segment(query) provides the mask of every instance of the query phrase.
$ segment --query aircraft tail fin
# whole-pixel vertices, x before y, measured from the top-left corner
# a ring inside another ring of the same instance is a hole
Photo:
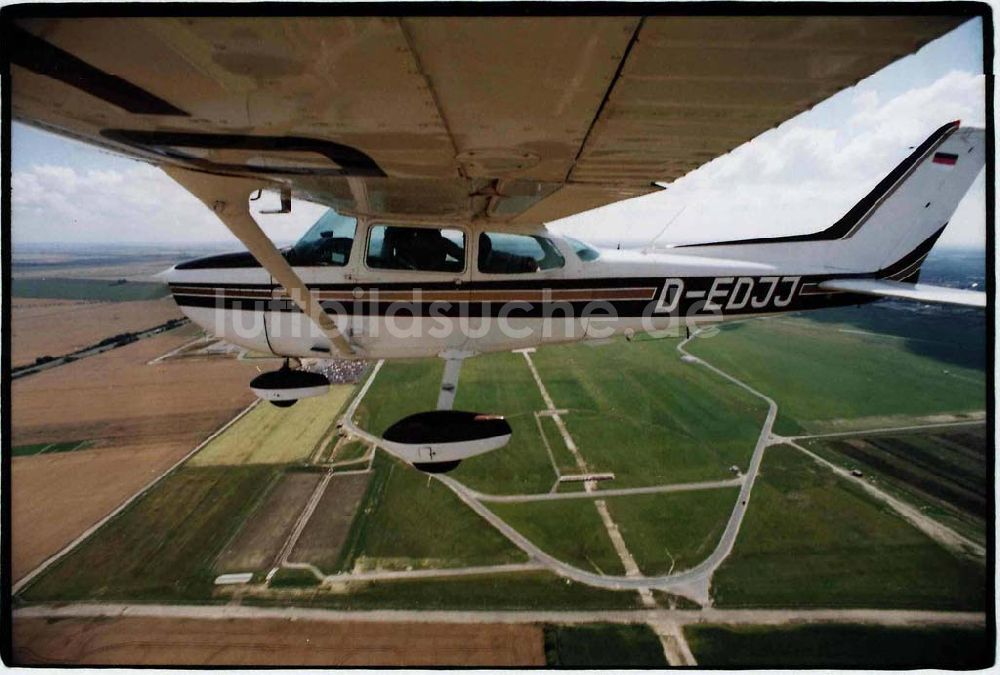
[[[915,281],[920,265],[941,234],[960,202],[985,164],[986,138],[984,129],[963,127],[956,121],[944,125],[935,131],[843,216],[828,228],[809,234],[738,240],[699,245],[706,246],[819,242],[828,243],[819,254],[827,267],[852,272],[876,273],[877,277],[903,281]]]
[[[844,245],[831,250],[831,264],[857,267],[876,272],[876,277],[915,283],[922,263],[944,230],[959,204],[985,164],[986,139],[984,129],[962,128],[957,121],[941,127],[919,146],[834,226]]]

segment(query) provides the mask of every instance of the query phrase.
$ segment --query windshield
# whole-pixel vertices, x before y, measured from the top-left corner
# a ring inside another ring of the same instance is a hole
[[[599,258],[600,254],[598,250],[579,240],[570,237],[566,237],[566,241],[568,241],[573,248],[574,251],[580,260],[586,262],[597,260]]]
[[[331,208],[314,223],[306,233],[285,254],[289,264],[296,266],[343,266],[347,264],[353,243],[357,222],[355,218],[341,215]]]

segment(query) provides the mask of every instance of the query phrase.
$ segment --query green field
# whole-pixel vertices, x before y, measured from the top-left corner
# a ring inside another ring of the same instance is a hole
[[[613,591],[590,587],[542,571],[505,574],[464,576],[451,579],[388,581],[352,584],[349,593],[316,590],[304,592],[296,589],[294,596],[245,596],[242,603],[285,607],[292,597],[295,605],[322,607],[334,609],[420,609],[425,610],[448,609],[460,610],[505,609],[563,609],[584,610],[641,609],[641,603],[637,593],[629,591]],[[306,583],[303,577],[290,583]]]
[[[329,459],[336,462],[346,462],[354,460],[361,460],[368,452],[371,446],[368,442],[356,439],[343,442],[337,450],[335,455]]]
[[[464,362],[455,404],[456,408],[504,415],[514,431],[510,443],[502,450],[477,457],[462,464],[452,475],[473,488],[488,493],[544,492],[550,488],[555,477],[535,423],[532,413],[545,407],[523,358],[519,354],[499,353],[481,356]],[[443,367],[439,358],[407,361],[386,362],[359,408],[357,418],[362,426],[380,437],[389,426],[407,415],[435,408]]]
[[[373,462],[373,475],[342,550],[339,569],[393,569],[471,566],[522,562],[527,558],[523,553],[467,507],[447,488],[433,479],[379,450]]]
[[[685,637],[700,667],[712,668],[789,668],[982,669],[993,664],[993,653],[990,636],[984,627],[933,627],[911,628],[847,625],[814,625],[783,627],[762,627],[691,625],[684,628]]]
[[[704,560],[717,545],[737,499],[738,488],[731,488],[607,498],[608,508],[640,570],[647,575],[658,575],[689,569]]]
[[[591,471],[614,472],[615,480],[602,483],[600,487],[613,488],[729,478],[732,464],[745,470],[766,413],[766,405],[740,388],[697,365],[682,362],[676,349],[677,339],[664,339],[627,343],[619,341],[597,347],[586,344],[541,348],[533,358],[556,407],[571,410],[563,419]]]
[[[733,551],[713,577],[712,592],[717,606],[816,607],[861,607],[983,610],[985,601],[985,570],[980,562],[958,558],[862,491],[861,487],[839,477],[789,445],[768,448],[748,510]]]
[[[290,408],[281,408],[262,402],[202,449],[189,461],[192,466],[287,463],[307,460],[315,451],[337,421],[339,412],[354,390],[353,385],[332,385],[329,393],[323,396],[303,399]]]
[[[592,500],[587,498],[516,503],[491,503],[486,506],[544,551],[558,559],[585,570],[612,575],[622,575],[625,571]]]
[[[355,422],[371,433],[381,437],[387,428],[407,415],[434,409],[443,370],[443,362],[439,359],[416,359],[385,362],[358,408],[355,417]],[[460,389],[466,382],[460,381]]]
[[[453,473],[454,477],[476,490],[493,494],[547,492],[556,478],[532,413],[546,408],[537,386],[522,355],[507,352],[487,355],[469,360],[464,364],[455,404],[456,408],[504,415],[514,431],[509,444],[503,449],[477,457],[465,462]]]
[[[12,456],[26,456],[42,454],[48,454],[69,452],[88,448],[93,443],[90,441],[71,441],[67,442],[43,443],[16,446],[12,448]]]
[[[544,641],[547,666],[561,668],[631,668],[660,669],[668,666],[660,639],[647,624],[588,624],[576,626],[547,625],[544,629]]]
[[[210,595],[215,574],[212,569],[215,558],[241,525],[273,479],[276,469],[264,466],[183,468],[166,477],[157,487],[138,500],[42,575],[26,589],[22,596],[29,601],[137,600],[144,601],[178,601],[201,600]]]
[[[11,282],[11,297],[32,298],[43,298],[75,300],[112,301],[116,302],[127,301],[152,300],[167,296],[170,291],[166,284],[151,282],[130,282],[122,284],[111,280],[60,278],[14,278]]]
[[[905,341],[861,334],[855,326],[799,318],[759,320],[723,325],[716,336],[692,340],[687,349],[772,397],[780,407],[775,432],[786,435],[905,425],[907,417],[985,410],[985,374],[982,368],[944,362],[934,356],[905,349]]]
[[[876,480],[882,488],[920,507],[922,511],[982,544],[986,541],[986,516],[989,485],[986,458],[986,430],[984,426],[931,430],[901,434],[882,434],[847,438],[843,437],[806,440],[805,446],[829,460],[846,468],[860,470],[871,480]]]

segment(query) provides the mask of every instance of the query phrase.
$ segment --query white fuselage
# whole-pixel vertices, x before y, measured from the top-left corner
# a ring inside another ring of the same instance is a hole
[[[744,246],[731,250],[691,247],[658,252],[603,250],[595,260],[583,260],[570,241],[539,226],[523,232],[547,239],[560,252],[564,263],[557,268],[523,273],[492,274],[479,271],[478,226],[447,226],[465,231],[465,262],[461,272],[443,272],[372,268],[365,259],[368,223],[360,221],[348,260],[344,266],[297,266],[293,268],[356,348],[356,358],[401,358],[435,356],[445,352],[472,354],[654,331],[679,331],[725,320],[846,303],[845,294],[818,291],[812,278],[831,274],[818,257],[789,256],[782,245]],[[290,302],[263,267],[213,267],[208,259],[197,269],[172,268],[164,275],[184,313],[193,321],[221,338],[257,352],[296,357],[336,356],[326,336]],[[852,297],[851,304],[865,299]]]

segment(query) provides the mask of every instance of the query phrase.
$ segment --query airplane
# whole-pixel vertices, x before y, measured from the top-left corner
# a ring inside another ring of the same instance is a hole
[[[986,307],[985,293],[918,284],[921,265],[986,161],[986,132],[950,121],[935,131],[841,218],[822,231],[803,235],[730,239],[653,251],[603,250],[547,230],[547,221],[660,189],[657,183],[679,177],[955,27],[966,17],[621,17],[134,18],[24,19],[6,21],[13,118],[156,164],[213,211],[248,250],[184,262],[161,274],[179,307],[195,323],[233,344],[286,359],[283,366],[250,382],[255,395],[281,407],[328,390],[324,375],[301,368],[301,359],[385,359],[439,356],[446,361],[436,409],[403,418],[384,432],[381,447],[427,472],[450,471],[460,461],[506,446],[512,429],[500,415],[452,409],[462,362],[475,354],[676,329],[685,326],[864,303],[885,297]],[[281,212],[290,212],[293,195],[331,207],[294,245],[280,251],[263,232],[249,210],[264,188],[281,193]]]

